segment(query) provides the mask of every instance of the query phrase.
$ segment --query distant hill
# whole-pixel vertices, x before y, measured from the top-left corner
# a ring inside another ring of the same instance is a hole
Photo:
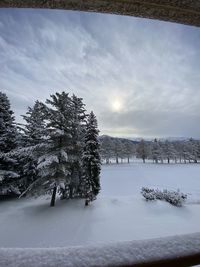
[[[134,138],[126,137],[115,137],[107,135],[102,135],[98,138],[100,138],[100,140],[106,137],[112,138],[114,139],[116,138],[122,140],[130,140],[134,142],[135,143],[137,143],[141,141],[141,139],[142,139],[149,142],[153,141],[156,138],[157,140],[164,141],[166,140],[171,141],[187,141],[191,138],[185,137],[164,137],[160,138],[156,137],[154,138],[142,137],[132,137]],[[192,138],[195,140],[200,140],[200,138]]]

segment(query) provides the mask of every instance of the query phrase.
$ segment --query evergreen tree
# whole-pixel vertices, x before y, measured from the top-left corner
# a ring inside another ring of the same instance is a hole
[[[85,104],[83,104],[82,98],[79,98],[73,94],[72,97],[72,137],[73,135],[72,142],[72,151],[73,161],[71,165],[71,178],[69,197],[72,198],[79,195],[80,191],[79,193],[80,187],[79,189],[81,174],[82,176],[81,165],[81,160],[83,152],[84,143],[84,139],[86,123],[86,115]]]
[[[9,152],[16,147],[16,138],[17,130],[15,124],[14,114],[12,110],[11,109],[10,102],[8,98],[5,93],[0,92],[0,151],[4,153]]]
[[[70,164],[73,159],[70,157],[72,150],[72,101],[68,94],[64,92],[60,93],[56,93],[55,95],[51,95],[51,99],[47,99],[46,102],[48,105],[43,104],[43,111],[45,115],[45,120],[47,121],[46,132],[46,148],[40,151],[40,155],[38,161],[37,167],[38,175],[38,179],[30,185],[27,191],[34,194],[43,194],[46,192],[50,192],[52,195],[51,202],[50,206],[54,206],[57,192],[64,190],[66,193],[67,187],[69,188],[71,182],[70,169]]]
[[[43,104],[37,100],[32,108],[30,107],[28,107],[28,112],[27,110],[26,115],[22,115],[22,116],[26,123],[23,127],[22,129],[24,133],[25,145],[28,146],[33,146],[43,142],[44,141],[45,131],[45,119],[43,111]]]
[[[24,190],[33,182],[37,179],[38,172],[37,169],[37,163],[38,159],[37,146],[42,144],[46,142],[46,127],[44,117],[43,106],[44,105],[37,100],[32,108],[28,106],[28,112],[27,110],[26,115],[22,115],[22,116],[26,123],[22,127],[22,123],[20,128],[22,132],[22,140],[23,146],[30,149],[24,149],[18,148],[18,154],[17,158],[20,163],[21,167],[20,169],[21,183]],[[41,149],[41,146],[38,148]]]
[[[17,129],[15,123],[14,114],[11,109],[10,102],[8,98],[4,93],[0,92],[0,195],[7,195],[18,194],[19,191],[17,185],[17,179],[20,177],[16,171],[17,165],[17,161],[8,154],[17,146]]]
[[[90,201],[92,201],[96,199],[96,197],[100,190],[100,179],[101,161],[99,152],[100,150],[100,145],[98,139],[98,134],[99,132],[96,118],[93,112],[92,111],[89,115],[88,120],[86,127],[85,140],[85,145],[83,155],[83,184],[85,200],[85,205],[88,205]]]

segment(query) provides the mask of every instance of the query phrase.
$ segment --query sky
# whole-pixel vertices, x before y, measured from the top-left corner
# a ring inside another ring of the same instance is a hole
[[[18,123],[23,121],[20,115],[25,114],[28,106],[32,106],[37,99],[44,102],[52,93],[65,91],[82,97],[88,111],[93,110],[97,117],[101,134],[128,137],[200,137],[200,28],[155,20],[105,14],[56,10],[22,9],[0,9],[0,90],[8,95]]]

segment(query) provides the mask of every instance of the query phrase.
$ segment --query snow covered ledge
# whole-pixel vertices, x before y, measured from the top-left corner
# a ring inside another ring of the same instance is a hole
[[[200,233],[193,234],[139,241],[121,242],[113,244],[80,247],[58,248],[0,248],[0,266],[11,267],[53,267],[58,266],[60,267],[69,266],[129,266],[191,266],[200,263]]]

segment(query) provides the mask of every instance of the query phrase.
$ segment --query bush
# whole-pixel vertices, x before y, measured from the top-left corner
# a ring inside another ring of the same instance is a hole
[[[141,191],[141,193],[147,201],[150,200],[155,200],[156,198],[154,193],[154,189],[151,189],[143,187]]]
[[[157,189],[154,191],[156,199],[161,200],[165,199],[164,198],[164,195],[162,191],[158,189]]]
[[[187,195],[180,192],[179,190],[175,191],[170,191],[166,190],[166,189],[162,191],[158,189],[151,189],[146,187],[142,187],[141,192],[141,193],[146,200],[149,201],[158,199],[159,200],[164,200],[173,205],[179,207],[181,207],[184,203],[187,198]]]
[[[176,191],[172,191],[164,190],[163,192],[164,198],[166,201],[175,206],[181,207],[187,198],[187,195],[182,193],[178,190]]]

